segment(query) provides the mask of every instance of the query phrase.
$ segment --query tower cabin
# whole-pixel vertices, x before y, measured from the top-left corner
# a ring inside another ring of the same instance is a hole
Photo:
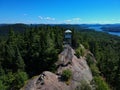
[[[66,29],[64,38],[65,40],[65,44],[67,44],[71,45],[72,44],[71,40],[72,42],[71,38],[72,40],[72,31],[71,30],[67,30]]]

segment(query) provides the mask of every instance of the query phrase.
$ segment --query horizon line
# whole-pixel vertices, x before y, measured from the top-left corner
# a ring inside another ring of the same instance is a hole
[[[120,23],[23,23],[19,22],[21,23],[0,23],[0,25],[5,24],[44,24],[45,26],[45,24],[49,25],[52,24],[57,25],[64,24],[68,25],[66,24],[70,25],[74,25],[87,24],[104,24],[102,25],[107,24],[120,24]]]

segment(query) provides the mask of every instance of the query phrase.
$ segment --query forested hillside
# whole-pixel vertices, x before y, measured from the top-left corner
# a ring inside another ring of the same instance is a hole
[[[11,90],[9,89],[17,90],[22,87],[25,83],[25,81],[34,76],[39,74],[44,71],[50,71],[54,72],[55,71],[57,67],[56,68],[55,62],[57,61],[58,55],[63,49],[64,31],[67,29],[71,29],[73,33],[72,42],[72,46],[74,49],[78,48],[80,44],[82,44],[94,54],[97,61],[96,66],[99,70],[101,72],[97,73],[97,74],[103,78],[103,80],[107,82],[113,90],[119,90],[120,86],[120,65],[119,67],[120,61],[120,37],[110,35],[105,33],[99,32],[97,32],[93,30],[87,30],[80,27],[81,28],[77,28],[70,26],[70,28],[64,26],[52,25],[54,26],[46,25],[39,25],[37,26],[26,26],[22,32],[17,32],[17,34],[13,27],[8,30],[9,32],[7,36],[0,38],[0,90]],[[100,90],[102,89],[97,89]]]
[[[95,73],[94,77],[95,76],[99,75],[102,76],[105,81],[110,85],[111,89],[115,90],[119,90],[120,86],[120,65],[119,67],[120,61],[120,37],[116,36],[113,36],[106,33],[93,31],[91,30],[83,30],[81,31],[80,31],[76,33],[75,34],[73,38],[73,40],[76,40],[74,41],[73,42],[73,46],[78,45],[80,45],[77,43],[81,43],[87,48],[94,54],[97,61],[97,63],[96,64],[99,70],[97,70],[97,68],[93,66],[90,68],[94,69],[94,73],[93,74]],[[103,89],[101,90],[106,90],[107,89]],[[92,63],[91,61],[90,63]],[[98,89],[100,90],[102,89]],[[75,38],[77,39],[74,39]]]
[[[55,67],[56,68],[54,63],[57,61],[58,53],[62,51],[63,35],[64,29],[56,26],[57,27],[45,26],[40,26],[42,27],[31,28],[27,27],[24,33],[15,33],[14,30],[10,30],[8,35],[5,40],[1,39],[0,42],[0,82],[0,88],[4,90],[8,90],[12,89],[17,90],[24,84],[23,82],[28,79],[28,78],[39,74],[43,71],[46,70],[51,71],[55,71]]]

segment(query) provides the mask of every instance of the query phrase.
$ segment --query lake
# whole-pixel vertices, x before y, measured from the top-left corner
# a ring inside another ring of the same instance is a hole
[[[105,32],[100,28],[103,26],[92,26],[88,28],[93,29],[97,31],[100,31]],[[107,32],[110,34],[120,36],[120,32]]]

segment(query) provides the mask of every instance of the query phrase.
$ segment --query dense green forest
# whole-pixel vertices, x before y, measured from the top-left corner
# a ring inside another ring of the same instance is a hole
[[[64,29],[57,26],[56,27],[46,26],[42,26],[40,27],[29,27],[25,28],[25,32],[21,33],[15,33],[14,30],[11,29],[9,32],[8,36],[6,36],[6,40],[4,37],[4,41],[1,37],[0,44],[0,49],[1,47],[0,54],[0,88],[4,90],[8,90],[12,89],[17,90],[24,84],[23,82],[29,78],[35,75],[38,75],[43,71],[47,70],[55,72],[56,67],[54,63],[57,61],[58,55],[58,53],[60,53],[62,49],[63,37],[63,32]]]
[[[57,61],[58,55],[63,49],[64,31],[67,29],[71,29],[73,34],[72,41],[72,46],[74,49],[78,48],[80,44],[84,44],[85,48],[89,50],[94,54],[97,61],[95,68],[96,71],[96,67],[97,68],[99,72],[95,71],[95,74],[93,73],[95,77],[95,81],[99,83],[99,82],[103,80],[103,81],[108,83],[111,89],[115,90],[119,90],[120,86],[120,65],[119,67],[120,61],[120,37],[116,36],[113,36],[106,33],[94,31],[95,30],[84,29],[80,27],[76,26],[68,25],[39,25],[35,26],[31,25],[22,25],[23,31],[18,30],[17,32],[14,30],[18,29],[13,25],[15,27],[10,27],[6,26],[9,30],[8,29],[9,34],[5,36],[1,35],[0,40],[0,90],[8,90],[12,89],[13,90],[17,90],[22,87],[25,83],[25,81],[32,77],[36,75],[38,75],[42,72],[47,70],[50,71],[55,72],[56,68],[55,62]],[[94,65],[89,66],[94,69]],[[105,89],[99,89],[99,88],[96,90],[107,90]],[[97,78],[100,77],[102,78]]]
[[[101,32],[97,32],[93,30],[89,30],[85,29],[87,30],[83,29],[85,30],[78,31],[74,34],[73,41],[73,46],[78,47],[79,43],[81,43],[94,54],[95,58],[97,61],[97,63],[96,64],[90,64],[94,63],[90,61],[89,60],[88,64],[92,66],[90,66],[90,67],[93,72],[92,72],[95,77],[96,80],[96,76],[100,80],[99,76],[101,76],[104,81],[107,82],[112,90],[119,90],[120,86],[120,65],[119,67],[120,61],[120,37],[116,36],[113,36],[106,33]],[[102,89],[96,89],[99,90],[109,90],[104,88]],[[87,57],[88,58],[90,59],[91,58]]]

